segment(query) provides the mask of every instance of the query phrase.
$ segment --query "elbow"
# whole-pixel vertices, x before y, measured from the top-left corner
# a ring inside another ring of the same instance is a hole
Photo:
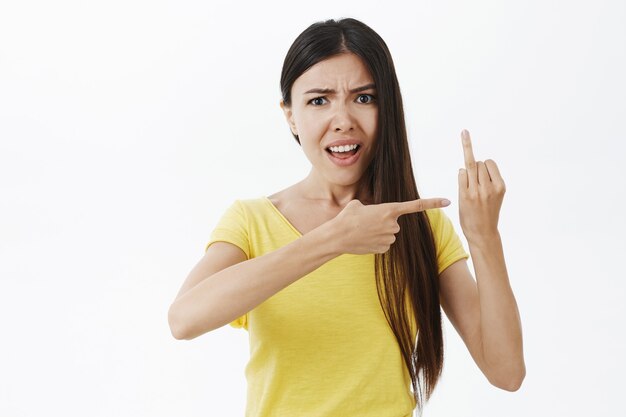
[[[192,313],[185,313],[181,311],[181,307],[175,303],[170,306],[168,313],[168,322],[171,334],[176,340],[192,340],[199,336],[215,329],[211,322],[201,323],[191,321],[190,318]]]
[[[182,321],[179,315],[174,307],[174,304],[171,305],[168,311],[168,322],[171,334],[175,339],[180,340],[186,340],[189,338]]]
[[[525,365],[521,364],[518,368],[514,370],[510,370],[504,373],[497,377],[489,378],[489,382],[493,385],[501,389],[506,391],[513,392],[517,391],[521,386],[526,375]]]
[[[513,392],[518,391],[522,384],[524,377],[525,376],[521,376],[514,379],[511,379],[503,383],[496,385],[499,388],[506,391]]]

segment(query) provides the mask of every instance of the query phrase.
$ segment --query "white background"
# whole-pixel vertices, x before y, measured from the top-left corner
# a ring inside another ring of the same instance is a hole
[[[626,4],[621,1],[420,1],[413,4],[369,1],[319,1],[296,6],[295,2],[211,4],[206,1],[60,1],[3,1],[0,6],[0,321],[0,416],[243,416],[246,390],[244,369],[248,356],[247,332],[227,326],[187,342],[173,339],[167,323],[167,311],[185,277],[204,252],[204,246],[221,213],[236,199],[269,195],[302,179],[311,167],[290,134],[279,105],[279,77],[284,56],[295,37],[310,24],[328,18],[354,17],[374,28],[385,40],[394,58],[403,97],[418,188],[423,197],[449,197],[453,203],[446,209],[467,249],[458,221],[457,172],[464,163],[459,133],[464,127],[471,132],[477,160],[495,159],[508,187],[499,221],[509,275],[522,315],[527,376],[519,392],[510,393],[491,386],[479,371],[451,324],[445,321],[446,361],[443,375],[424,416],[616,416],[624,412],[625,290],[623,269],[625,193]]]

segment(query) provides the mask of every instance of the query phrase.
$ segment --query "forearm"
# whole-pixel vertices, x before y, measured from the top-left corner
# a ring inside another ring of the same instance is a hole
[[[218,272],[205,279],[178,298],[170,309],[170,314],[178,325],[183,339],[192,339],[200,335],[223,326],[251,310],[278,292],[340,254],[334,243],[335,234],[328,222],[294,241],[270,253],[233,265]]]
[[[508,277],[500,234],[495,234],[468,241],[476,276],[480,302],[481,331],[482,339],[483,357],[492,379],[500,384],[516,386],[524,378],[525,372],[521,322],[517,305]]]

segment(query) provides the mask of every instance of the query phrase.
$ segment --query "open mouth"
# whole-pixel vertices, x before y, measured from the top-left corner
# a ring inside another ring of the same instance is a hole
[[[341,152],[335,152],[330,149],[331,148],[326,148],[326,151],[334,157],[340,159],[346,159],[354,155],[360,150],[361,146],[357,144],[355,148],[353,149]]]

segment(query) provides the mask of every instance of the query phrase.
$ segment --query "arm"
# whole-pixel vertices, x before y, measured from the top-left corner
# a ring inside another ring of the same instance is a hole
[[[217,242],[209,247],[205,256],[204,267],[197,266],[192,272],[169,309],[168,320],[173,336],[177,339],[191,339],[222,326],[241,316],[278,292],[340,254],[334,244],[332,225],[327,222],[287,245],[263,256],[243,261],[246,255],[233,245],[222,242]],[[230,265],[224,265],[223,258],[216,253],[225,247],[219,243],[231,246]],[[210,271],[224,267],[216,272]],[[192,285],[191,281],[200,282]],[[223,264],[216,267],[219,262]]]
[[[466,168],[459,170],[459,211],[461,226],[469,245],[476,275],[476,283],[469,271],[466,262],[457,262],[441,273],[441,297],[445,312],[461,336],[478,366],[492,384],[506,390],[515,391],[520,387],[526,373],[523,355],[521,323],[517,306],[508,278],[500,235],[497,227],[500,209],[506,189],[504,181],[495,162],[491,159],[475,162],[469,133],[465,130],[461,134]]]
[[[492,384],[504,390],[515,391],[520,387],[525,375],[521,322],[516,301],[509,283],[500,236],[498,235],[480,242],[474,241],[470,243],[470,250],[477,279],[475,282],[465,260],[457,261],[441,273],[440,278],[441,304],[447,316],[463,340],[477,365]]]
[[[394,241],[399,228],[396,219],[403,214],[444,206],[442,198],[433,198],[397,203],[390,203],[365,206],[357,200],[351,200],[337,216],[282,248],[262,256],[247,260],[244,252],[234,244],[218,241],[209,246],[204,256],[191,272],[179,292],[168,313],[169,324],[173,336],[178,339],[191,339],[229,323],[255,307],[273,295],[332,259],[344,253],[358,254],[385,253]]]

